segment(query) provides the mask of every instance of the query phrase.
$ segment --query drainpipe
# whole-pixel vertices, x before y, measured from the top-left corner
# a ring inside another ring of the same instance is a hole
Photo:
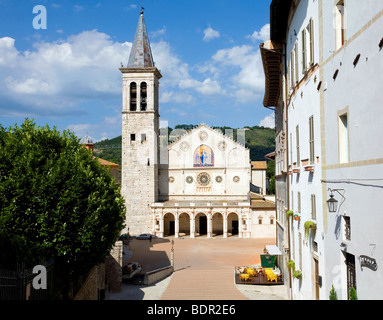
[[[285,112],[285,117],[286,135],[285,142],[287,147],[286,148],[286,167],[288,170],[289,158],[289,148],[291,148],[291,146],[289,146],[289,137],[288,116],[288,112],[287,101],[288,91],[287,82],[286,80],[288,76],[287,73],[287,45],[288,44],[284,43],[284,60],[285,82],[284,80],[285,86],[285,96],[283,100],[284,100]],[[290,182],[288,174],[286,179],[287,199],[287,205],[288,211],[290,208]],[[290,219],[289,217],[287,227],[288,225],[288,234],[289,256],[289,260],[291,260],[291,245],[290,236],[291,238],[290,232],[291,228],[290,227]],[[290,299],[293,300],[292,289],[292,272],[290,268],[289,272],[290,282],[289,280],[290,292]]]

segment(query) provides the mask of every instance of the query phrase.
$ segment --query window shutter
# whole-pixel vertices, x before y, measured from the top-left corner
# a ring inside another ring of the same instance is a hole
[[[306,43],[306,39],[305,28],[302,32],[302,73],[303,75],[306,71],[307,67],[306,55],[307,55]]]
[[[314,24],[313,19],[310,19],[310,65],[313,65],[314,63]]]
[[[299,75],[298,58],[298,41],[295,46],[295,54],[294,52],[295,60],[295,83],[298,83],[299,79]]]

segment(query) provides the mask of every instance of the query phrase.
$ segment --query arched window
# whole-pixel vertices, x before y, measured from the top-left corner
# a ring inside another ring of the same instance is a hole
[[[134,82],[133,81],[130,85],[130,111],[136,111],[137,109],[137,84]]]
[[[201,145],[196,149],[194,153],[193,160],[194,167],[214,167],[214,155],[213,151],[209,146],[205,145]]]
[[[146,111],[147,109],[147,86],[146,82],[142,82],[141,84],[140,93],[140,110],[142,111]]]

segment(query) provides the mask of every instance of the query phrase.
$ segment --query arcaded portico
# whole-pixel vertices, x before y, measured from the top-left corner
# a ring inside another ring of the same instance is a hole
[[[219,207],[209,205],[208,203],[202,205],[187,203],[157,203],[152,205],[152,211],[154,219],[153,229],[158,237],[174,236],[176,238],[184,236],[189,236],[193,238],[200,236],[205,236],[208,238],[219,236],[226,238],[232,236],[237,236],[240,238],[250,238],[249,222],[250,212],[250,207],[248,203],[243,203],[235,205],[231,205],[224,203]]]

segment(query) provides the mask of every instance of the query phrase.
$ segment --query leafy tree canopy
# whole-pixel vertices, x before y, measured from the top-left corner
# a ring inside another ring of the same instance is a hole
[[[3,128],[0,124],[0,267],[8,267],[17,262],[24,262],[28,265],[34,264],[41,257],[55,259],[55,265],[68,277],[88,272],[93,266],[104,261],[122,230],[125,216],[125,209],[123,199],[113,177],[99,163],[89,151],[79,145],[79,141],[74,134],[68,131],[60,133],[55,127],[52,131],[49,127],[37,127],[33,121],[27,119],[20,127]]]

